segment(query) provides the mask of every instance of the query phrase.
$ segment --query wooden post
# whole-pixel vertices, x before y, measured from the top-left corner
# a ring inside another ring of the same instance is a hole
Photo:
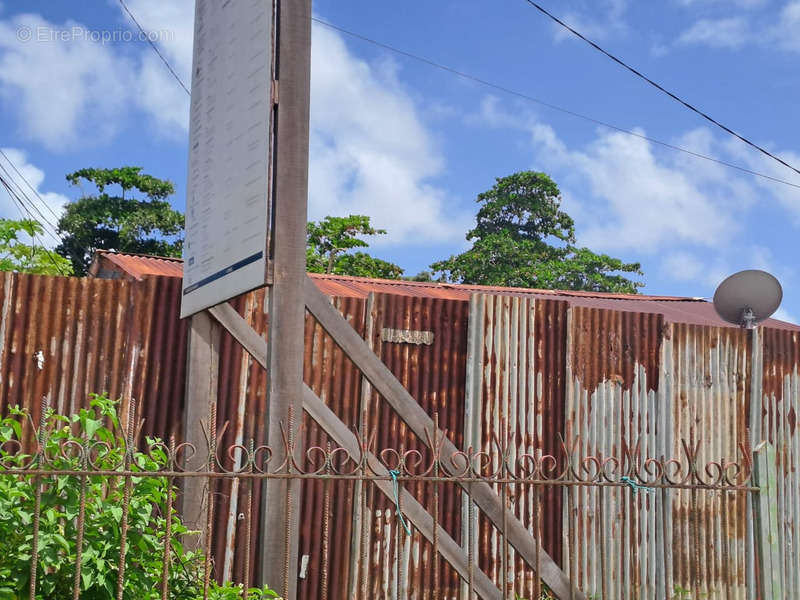
[[[273,284],[269,291],[269,323],[268,346],[267,444],[276,449],[283,446],[282,424],[291,438],[297,441],[299,426],[303,416],[302,403],[304,327],[304,293],[307,211],[310,77],[311,0],[277,0],[276,93],[277,110],[275,114],[275,166],[272,244]],[[261,534],[260,580],[277,590],[288,600],[296,598],[300,480],[267,479],[263,496]],[[284,457],[276,456],[278,463]]]
[[[210,416],[212,412],[209,408],[217,403],[219,355],[220,325],[205,310],[192,316],[189,335],[184,416],[184,439],[195,447],[196,453],[190,459],[188,470],[204,469],[209,448],[206,436],[210,434],[211,429]],[[189,530],[202,531],[200,536],[187,536],[186,541],[193,549],[204,548],[205,542],[209,493],[207,486],[211,485],[212,481],[199,477],[185,477],[183,481],[183,494],[181,498],[181,511],[184,523]]]

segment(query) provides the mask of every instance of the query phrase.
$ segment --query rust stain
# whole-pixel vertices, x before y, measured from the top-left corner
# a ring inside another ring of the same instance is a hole
[[[570,359],[574,374],[586,390],[593,390],[606,380],[618,385],[625,391],[630,390],[635,378],[635,370],[639,365],[645,368],[648,390],[657,390],[659,381],[659,352],[663,340],[664,318],[661,314],[625,312],[579,307],[572,307],[572,316],[574,336]]]

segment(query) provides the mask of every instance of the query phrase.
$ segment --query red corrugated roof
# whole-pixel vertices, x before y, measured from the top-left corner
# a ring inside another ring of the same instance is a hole
[[[371,292],[457,300],[468,300],[472,293],[487,293],[503,295],[522,296],[566,301],[571,305],[617,310],[663,314],[667,320],[672,322],[714,326],[730,326],[717,315],[712,303],[701,298],[666,296],[620,294],[597,292],[558,290],[545,290],[507,287],[375,279],[358,277],[309,273],[322,292],[330,296],[366,298]],[[130,276],[139,279],[147,275],[182,277],[182,259],[103,251],[98,251],[94,261],[107,260]],[[769,318],[764,325],[784,329],[800,330],[800,326]]]
[[[180,278],[183,276],[182,259],[178,258],[162,257],[141,254],[121,253],[104,250],[97,250],[93,261],[107,261],[120,269],[133,278],[140,279],[145,276],[154,275]]]

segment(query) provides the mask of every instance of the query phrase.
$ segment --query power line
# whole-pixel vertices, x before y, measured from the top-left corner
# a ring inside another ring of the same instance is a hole
[[[24,176],[15,165],[0,147],[0,154],[8,163],[17,175],[37,197],[40,201],[48,210],[53,217],[58,221],[60,217],[53,210],[44,200],[36,189]]]
[[[15,203],[20,214],[23,220],[25,220],[25,216],[22,212],[23,209],[30,219],[31,220],[41,225],[41,223],[37,221],[11,188],[6,180],[0,175],[0,184],[4,188]],[[58,272],[65,276],[69,274],[63,270],[62,266],[55,261],[53,252],[50,250],[42,243],[41,245],[42,251]],[[36,235],[34,232],[31,236],[33,253],[35,254],[36,250]]]
[[[790,169],[800,175],[800,170],[762,147],[721,123],[648,77],[619,58],[604,49],[597,44],[580,33],[549,12],[533,0],[525,0],[529,4],[567,30],[621,66],[682,105],[741,141]]]
[[[373,39],[312,16],[311,20],[319,24],[365,42],[369,43],[479,84],[526,100],[565,114],[588,121],[597,125],[656,144],[669,149],[680,152],[755,176],[778,183],[800,189],[800,184],[795,183],[697,152],[648,136],[636,132],[559,106],[529,95],[480,78],[424,57]],[[149,44],[187,94],[191,96],[190,92],[168,61],[148,37]],[[146,34],[123,0],[119,0],[122,7],[145,36]],[[798,171],[778,158],[777,160],[796,171]],[[760,148],[761,152],[769,153]]]
[[[27,206],[25,211],[32,215],[30,216],[41,225],[44,231],[58,240],[63,241],[61,237],[58,233],[58,229],[53,223],[48,220],[37,206],[27,195],[11,175],[4,165],[0,164],[0,169],[6,178],[6,186],[12,183],[16,187],[15,198],[24,205],[26,203],[39,215],[40,219],[34,218]],[[6,155],[6,159],[13,168],[14,164],[11,162]],[[44,226],[45,222],[50,227],[50,231]]]
[[[41,218],[43,216],[34,203],[27,196],[20,187],[18,183],[11,177],[5,168],[0,164],[0,180],[11,198],[23,209],[30,219],[37,222],[42,228],[43,232],[49,235],[57,241],[64,241],[54,226],[44,218],[45,223],[50,227],[49,231],[43,222],[32,214],[30,208],[34,209]]]
[[[25,218],[20,209],[24,210],[30,219],[36,222],[41,226],[44,233],[51,236],[55,240],[63,242],[63,238],[59,233],[58,228],[45,217],[33,201],[27,195],[15,179],[10,174],[4,165],[0,162],[0,170],[5,177],[0,176],[0,181],[19,211],[23,219]],[[56,215],[31,184],[22,174],[11,159],[0,148],[0,154],[18,175],[22,179],[54,216]],[[42,244],[43,249],[59,272],[64,273],[51,256],[51,252]],[[25,201],[42,219],[37,219],[26,205]],[[32,238],[35,249],[36,236],[34,235]],[[45,222],[50,229],[44,226]],[[16,191],[12,185],[16,187]]]
[[[31,213],[25,205],[21,198],[11,185],[10,181],[0,174],[0,184],[5,189],[9,196],[15,204],[21,217],[25,220],[25,216],[22,211],[28,214],[29,219],[37,223],[42,227],[42,225]],[[43,243],[41,246],[42,250],[58,272],[62,275],[67,275],[59,264],[55,260],[52,252]],[[36,234],[32,234],[32,247],[34,254],[36,250]]]
[[[384,43],[312,16],[312,21],[339,32],[398,54],[479,84],[534,103],[559,112],[575,117],[612,130],[650,142],[672,150],[685,153],[689,155],[778,183],[800,189],[800,184],[795,183],[719,159],[624,128],[562,107],[542,100],[535,97],[486,80],[399,48]]]
[[[171,74],[190,97],[191,93],[180,77],[170,64],[164,55],[163,55],[147,33],[143,28],[127,6],[124,0],[118,0],[121,6],[139,30],[155,53],[156,53]]]

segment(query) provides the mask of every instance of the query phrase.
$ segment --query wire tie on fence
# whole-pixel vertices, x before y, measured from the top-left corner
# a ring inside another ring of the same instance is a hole
[[[654,492],[654,488],[646,486],[639,484],[632,479],[626,476],[622,476],[619,481],[628,485],[632,489],[634,494],[635,494],[640,490],[650,493]]]
[[[400,509],[399,493],[398,490],[399,486],[397,477],[401,474],[398,470],[389,470],[389,474],[392,479],[394,499],[396,506],[396,513],[408,537],[412,535],[410,528]]]

